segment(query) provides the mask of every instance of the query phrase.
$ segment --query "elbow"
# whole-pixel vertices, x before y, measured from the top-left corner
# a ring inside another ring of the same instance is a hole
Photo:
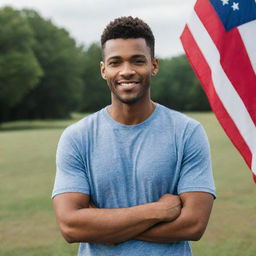
[[[76,220],[76,216],[74,214],[70,213],[68,214],[61,214],[57,215],[57,223],[61,234],[67,243],[74,243],[83,242],[87,242],[88,236],[88,232],[85,232],[84,228],[82,231]]]
[[[72,243],[76,243],[79,241],[75,241],[77,240],[72,237],[68,235],[64,234],[63,235],[63,236],[66,242],[72,244]]]
[[[70,243],[74,243],[79,242],[76,236],[75,237],[75,233],[72,228],[67,225],[62,224],[61,226],[60,224],[60,230],[63,237],[66,241],[66,242]]]
[[[91,234],[91,235],[87,232],[83,232],[83,234],[79,234],[79,230],[75,229],[76,228],[64,227],[66,228],[61,228],[61,232],[66,242],[71,244],[74,243],[98,243],[103,244],[107,243],[111,244],[113,243],[111,239],[111,241],[107,241],[109,240],[105,238],[103,239],[102,240],[94,235]]]
[[[85,242],[89,242],[89,234],[83,230],[83,232],[81,235],[81,231],[75,226],[71,224],[73,223],[61,222],[63,223],[59,223],[59,227],[62,235],[66,242],[71,243]]]
[[[87,231],[86,228],[85,228],[81,230],[80,228],[75,225],[73,225],[70,223],[62,223],[59,225],[61,233],[66,242],[72,244],[70,243],[105,243],[105,239],[104,238],[104,242],[101,241],[95,232],[90,231],[89,228]]]
[[[206,227],[206,226],[199,222],[195,224],[194,225],[191,229],[189,240],[192,241],[199,241],[202,237],[205,231]]]
[[[66,242],[71,244],[74,243],[78,243],[78,241],[73,237],[66,234],[63,234],[63,236]]]
[[[204,233],[197,232],[193,234],[192,234],[189,240],[192,241],[199,241],[201,238],[203,234]]]

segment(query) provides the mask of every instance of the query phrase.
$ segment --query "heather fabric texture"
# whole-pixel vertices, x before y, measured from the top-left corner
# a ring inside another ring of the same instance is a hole
[[[129,207],[156,201],[165,193],[178,194],[195,191],[210,192],[215,198],[215,188],[212,173],[208,141],[202,126],[196,121],[178,112],[169,109],[157,103],[155,110],[147,120],[137,125],[123,125],[113,120],[107,111],[107,107],[91,115],[68,127],[63,133],[58,144],[57,155],[57,169],[55,183],[52,196],[66,192],[76,192],[89,194],[94,204],[99,208],[118,208]],[[113,247],[109,247],[104,245],[88,243],[80,243],[78,256],[111,256],[115,255],[124,256],[157,256],[161,255],[186,256],[192,255],[190,246],[188,241],[173,243],[156,243],[134,240],[130,240]]]

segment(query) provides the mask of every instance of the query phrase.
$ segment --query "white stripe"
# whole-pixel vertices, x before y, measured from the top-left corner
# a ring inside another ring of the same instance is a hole
[[[256,154],[254,154],[252,158],[252,163],[251,168],[254,174],[256,175]]]
[[[256,75],[256,20],[249,22],[238,27],[238,28],[246,49],[248,53],[251,63],[255,73]]]
[[[240,97],[234,89],[232,85],[224,71],[220,63],[220,56],[218,50],[215,45],[210,36],[198,17],[194,11],[192,16],[188,23],[188,26],[195,40],[212,71],[212,78],[216,92],[230,116],[239,130],[241,134],[249,148],[253,156],[253,159],[255,159],[256,147],[256,128],[249,114]],[[255,167],[252,171],[256,174]]]

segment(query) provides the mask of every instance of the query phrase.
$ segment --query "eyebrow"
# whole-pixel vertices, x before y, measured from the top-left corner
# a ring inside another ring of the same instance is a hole
[[[110,57],[106,60],[108,61],[114,59],[121,59],[121,57],[119,56],[114,56]]]
[[[146,56],[141,54],[142,55],[138,54],[137,55],[133,55],[131,58],[133,59],[138,58],[145,58],[146,60]]]
[[[131,59],[142,58],[146,59],[146,56],[141,54],[137,54],[132,56],[131,55]],[[108,58],[107,61],[114,59],[122,59],[121,56],[112,56]]]

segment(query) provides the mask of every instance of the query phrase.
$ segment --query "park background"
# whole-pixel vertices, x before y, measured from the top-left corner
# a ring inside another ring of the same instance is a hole
[[[99,65],[101,54],[99,43],[95,41],[84,43],[79,39],[75,39],[68,30],[42,14],[34,8],[21,9],[10,4],[9,7],[4,6],[0,7],[0,150],[0,255],[7,256],[24,255],[28,256],[51,255],[76,255],[77,245],[66,244],[58,231],[55,221],[50,197],[55,173],[55,152],[59,137],[66,126],[101,108],[110,103],[110,95],[106,83],[99,75]],[[207,132],[211,146],[214,173],[217,191],[217,197],[207,231],[201,241],[193,243],[194,255],[198,256],[209,255],[231,256],[240,255],[251,256],[256,254],[256,248],[254,244],[256,223],[256,212],[254,192],[255,188],[249,171],[239,154],[227,138],[211,111],[205,95],[186,58],[174,45],[169,54],[163,54],[169,50],[163,45],[165,51],[157,50],[160,61],[160,72],[152,81],[152,99],[171,108],[181,111],[198,120],[203,124]],[[173,3],[172,14],[178,1],[169,1]],[[98,10],[94,4],[95,12]]]

